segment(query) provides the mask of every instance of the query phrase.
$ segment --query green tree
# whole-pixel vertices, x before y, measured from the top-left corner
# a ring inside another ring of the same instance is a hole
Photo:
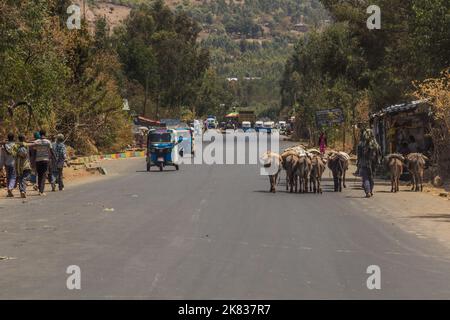
[[[209,65],[209,52],[198,45],[196,40],[200,29],[197,23],[184,12],[178,12],[174,13],[165,6],[161,0],[149,5],[142,5],[132,11],[123,28],[117,31],[117,47],[127,75],[132,79],[138,81],[144,89],[145,94],[143,110],[146,114],[148,99],[154,107],[153,115],[159,116],[161,112],[170,111],[177,114],[183,106],[193,107],[198,89],[200,88],[204,73]]]

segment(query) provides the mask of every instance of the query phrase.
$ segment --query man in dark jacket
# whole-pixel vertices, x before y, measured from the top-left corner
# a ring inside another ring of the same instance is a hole
[[[360,142],[357,149],[357,163],[358,171],[362,178],[363,182],[363,187],[367,198],[373,197],[374,181],[374,175],[377,164],[379,164],[381,159],[381,149],[379,145],[376,141],[374,137],[373,133],[371,129],[367,129],[361,132]]]

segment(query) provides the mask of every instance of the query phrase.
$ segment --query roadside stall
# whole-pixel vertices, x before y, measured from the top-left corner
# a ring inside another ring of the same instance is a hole
[[[161,127],[161,123],[158,121],[154,120],[141,116],[137,116],[134,120],[133,132],[134,140],[135,147],[141,149],[145,148],[146,144],[147,137],[149,129]]]
[[[239,126],[239,121],[238,123],[239,117],[239,113],[236,112],[232,112],[224,116],[227,121],[226,125],[226,129],[237,129]]]
[[[161,127],[161,122],[156,120],[151,119],[141,116],[137,116],[134,120],[134,124],[137,126],[145,126],[149,128],[156,128]]]
[[[414,152],[420,152],[429,155],[432,151],[432,142],[430,134],[429,136],[431,121],[431,110],[428,104],[424,101],[413,101],[413,102],[394,105],[387,107],[376,113],[370,115],[370,123],[375,135],[384,155],[391,153],[395,153],[406,154]]]

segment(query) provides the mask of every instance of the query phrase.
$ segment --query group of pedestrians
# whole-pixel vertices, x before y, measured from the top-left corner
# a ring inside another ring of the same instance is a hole
[[[9,133],[7,137],[7,141],[0,146],[0,171],[4,166],[6,174],[7,197],[15,197],[13,192],[18,185],[21,198],[26,198],[28,183],[34,184],[34,188],[41,196],[45,196],[45,186],[47,178],[51,185],[52,191],[56,191],[56,184],[60,191],[64,190],[63,173],[64,165],[67,159],[67,154],[64,142],[64,136],[61,134],[56,135],[54,141],[47,139],[45,130],[41,130],[34,134],[34,141],[30,142],[26,142],[26,138],[24,134],[19,134],[16,142],[16,138],[13,133]]]

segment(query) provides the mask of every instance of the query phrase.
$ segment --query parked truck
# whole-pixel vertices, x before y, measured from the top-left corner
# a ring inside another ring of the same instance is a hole
[[[240,125],[242,126],[243,122],[249,122],[253,125],[255,123],[256,119],[255,111],[253,110],[240,110],[239,113],[238,120]]]

